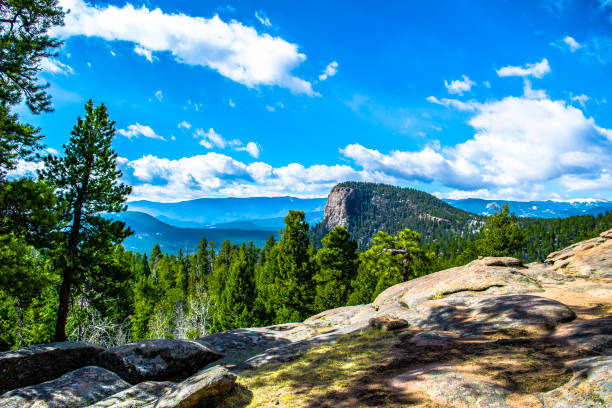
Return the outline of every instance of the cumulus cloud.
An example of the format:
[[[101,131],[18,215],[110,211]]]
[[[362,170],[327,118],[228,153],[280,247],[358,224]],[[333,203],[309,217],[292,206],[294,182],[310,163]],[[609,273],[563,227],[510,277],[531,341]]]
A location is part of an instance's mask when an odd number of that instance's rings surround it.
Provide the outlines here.
[[[155,98],[160,102],[162,102],[163,98],[163,94],[161,90],[159,90],[155,92]]]
[[[160,140],[167,140],[161,136],[156,134],[154,130],[150,126],[144,125],[139,124],[141,123],[136,123],[129,125],[127,129],[119,129],[118,132],[119,134],[128,138],[128,139],[137,138],[141,136],[148,138]]]
[[[152,59],[155,52],[170,52],[178,63],[207,67],[232,80],[251,88],[263,85],[283,87],[296,94],[317,95],[313,90],[311,83],[292,74],[292,70],[305,61],[306,55],[298,51],[298,46],[281,38],[259,33],[253,28],[234,20],[227,23],[217,15],[211,18],[195,17],[180,13],[174,14],[164,12],[158,8],[151,10],[144,5],[138,8],[128,3],[121,7],[111,5],[105,6],[92,6],[81,0],[61,0],[60,5],[72,11],[65,17],[65,26],[54,29],[53,34],[65,38],[82,35],[90,37],[99,37],[109,41],[126,41],[134,43],[141,55],[147,57],[150,51]]]
[[[463,95],[464,92],[469,92],[473,86],[477,84],[471,80],[466,75],[462,75],[463,80],[454,80],[449,83],[448,81],[444,81],[445,86],[450,94],[454,94]]]
[[[47,58],[43,58],[40,62],[40,69],[45,72],[55,75],[57,74],[64,75],[68,76],[74,74],[74,69],[70,66],[61,62],[61,61],[54,59]]]
[[[130,200],[146,199],[158,201],[178,201],[203,197],[281,196],[289,194],[302,197],[324,197],[337,182],[345,180],[363,180],[385,182],[394,182],[395,180],[381,174],[372,174],[362,171],[358,171],[347,165],[319,165],[305,166],[295,162],[281,167],[274,167],[264,162],[244,163],[225,155],[211,152],[207,154],[172,160],[150,155],[128,162],[125,166],[129,175],[142,184],[135,184]]]
[[[349,145],[340,151],[344,156],[353,160],[365,170],[381,172],[400,179],[428,182],[436,181],[447,187],[468,191],[486,188],[495,190],[510,189],[532,191],[535,184],[548,182],[572,175],[585,175],[606,167],[612,154],[612,131],[597,126],[592,118],[585,117],[582,111],[562,101],[553,101],[549,99],[531,99],[524,97],[507,97],[501,100],[475,105],[476,113],[468,122],[475,132],[473,137],[462,143],[437,149],[431,146],[415,151],[393,151],[385,153],[356,144]]]
[[[503,77],[516,76],[525,77],[532,76],[536,78],[541,78],[551,71],[547,58],[543,58],[540,62],[534,63],[529,63],[523,66],[507,66],[496,70],[498,76]]]
[[[230,107],[235,108],[236,106],[235,102],[230,98],[228,102],[228,103]]]
[[[320,81],[324,81],[330,77],[336,75],[338,69],[338,65],[337,61],[333,61],[327,65],[322,74],[319,75],[319,79]]]

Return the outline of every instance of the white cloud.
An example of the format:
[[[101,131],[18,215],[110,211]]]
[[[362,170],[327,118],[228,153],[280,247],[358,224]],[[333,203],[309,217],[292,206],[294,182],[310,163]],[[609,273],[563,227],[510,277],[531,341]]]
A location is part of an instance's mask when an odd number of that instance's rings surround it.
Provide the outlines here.
[[[238,151],[245,151],[251,156],[254,158],[259,158],[260,152],[260,147],[254,142],[248,142],[246,146],[242,147],[236,147],[235,150]]]
[[[65,38],[81,35],[102,38],[108,41],[129,41],[142,49],[154,52],[170,52],[179,63],[207,67],[232,80],[251,88],[263,85],[285,87],[295,94],[318,95],[312,88],[311,83],[301,78],[292,75],[291,71],[306,60],[306,56],[299,52],[297,45],[265,33],[261,35],[253,28],[234,20],[226,24],[217,14],[211,18],[195,17],[180,13],[174,14],[166,13],[158,8],[151,10],[144,5],[138,8],[129,3],[119,7],[111,5],[105,6],[90,6],[82,0],[61,0],[59,5],[72,11],[65,17],[65,26],[54,29],[53,34]]]
[[[594,125],[595,130],[601,135],[605,137],[612,142],[612,130],[597,126],[598,125]]]
[[[213,148],[215,146],[221,149],[223,149],[227,146],[228,142],[219,134],[211,127],[207,132],[202,129],[196,129],[194,137],[201,139],[199,143],[206,148],[209,149]]]
[[[591,176],[575,175],[571,174],[562,176],[560,179],[560,184],[572,191],[576,191],[580,190],[584,191],[589,190],[595,191],[608,190],[608,191],[612,190],[612,176],[609,171],[606,169],[600,173],[597,173]]]
[[[114,57],[116,57],[117,53],[112,50],[110,50],[110,54]]]
[[[265,13],[261,11],[257,11],[256,13],[255,11],[255,16],[259,22],[263,25],[267,27],[271,27],[272,25],[271,21],[270,20],[266,15]]]
[[[192,127],[192,126],[189,122],[183,121],[176,126],[180,129],[191,129]]]
[[[523,86],[524,97],[528,99],[546,99],[547,95],[545,90],[536,90],[532,89],[531,82],[528,78],[524,78],[524,88]]]
[[[139,55],[145,57],[148,61],[152,63],[153,62],[155,58],[153,55],[151,50],[142,47],[138,45],[137,44],[134,48],[134,52]]]
[[[461,111],[474,111],[478,109],[479,105],[477,102],[473,101],[464,102],[456,99],[443,98],[439,99],[433,96],[430,96],[425,99],[432,103],[452,108]]]
[[[8,171],[7,174],[8,178],[36,177],[37,171],[43,169],[44,167],[43,163],[39,161],[37,162],[30,161],[26,161],[22,159],[18,159],[14,169]]]
[[[72,67],[59,61],[59,60],[47,58],[43,58],[40,62],[40,69],[45,72],[53,74],[59,74],[68,76],[74,74],[74,71]]]
[[[268,112],[274,112],[276,110],[275,107],[268,105],[266,105],[266,110],[267,108]]]
[[[230,107],[235,108],[236,106],[235,102],[230,98],[228,103]]]
[[[571,101],[576,102],[577,102],[584,108],[582,109],[586,108],[586,102],[588,102],[591,98],[588,96],[584,94],[579,94],[581,95],[575,95],[571,96]]]
[[[470,92],[472,86],[476,85],[475,81],[470,80],[466,75],[462,75],[463,80],[454,80],[449,83],[448,81],[444,81],[445,86],[450,94],[454,94],[463,95],[464,92]]]
[[[529,63],[522,67],[518,66],[507,66],[496,70],[499,77],[518,76],[523,77],[532,76],[536,78],[541,78],[551,71],[547,58],[543,58],[540,62],[536,63]]]
[[[571,52],[574,52],[579,49],[583,47],[580,43],[577,42],[574,38],[570,36],[566,36],[562,41],[568,46]]]
[[[320,81],[324,81],[330,77],[336,75],[338,69],[338,65],[337,61],[333,61],[327,65],[322,74],[319,75],[319,79]]]
[[[128,126],[127,130],[125,129],[119,129],[118,133],[130,139],[135,138],[142,136],[149,138],[160,140],[165,140],[165,138],[161,136],[156,134],[150,126],[142,125],[140,123],[136,123]]]
[[[348,165],[320,165],[304,166],[298,163],[293,163],[277,168],[262,162],[255,162],[247,165],[224,154],[212,153],[172,160],[149,155],[128,163],[127,167],[131,172],[130,176],[142,184],[135,183],[130,200],[145,199],[168,202],[207,197],[281,196],[290,195],[305,197],[319,197],[326,196],[331,188],[338,182],[348,180],[363,180],[393,183],[394,179],[380,174],[373,174],[363,171],[357,171]]]
[[[468,191],[478,189],[514,189],[515,196],[520,189],[531,192],[536,184],[555,180],[563,176],[588,174],[609,165],[609,157],[612,153],[612,131],[597,126],[592,118],[586,118],[582,111],[561,101],[553,101],[549,99],[535,99],[507,97],[499,101],[473,105],[477,112],[468,122],[475,130],[474,136],[465,142],[439,149],[429,146],[417,151],[393,151],[387,154],[355,144],[348,146],[340,152],[365,170],[380,172],[406,181],[414,180],[427,182],[436,181],[447,187]]]
[[[162,102],[163,98],[163,94],[161,90],[159,90],[155,92],[155,98],[160,102]]]

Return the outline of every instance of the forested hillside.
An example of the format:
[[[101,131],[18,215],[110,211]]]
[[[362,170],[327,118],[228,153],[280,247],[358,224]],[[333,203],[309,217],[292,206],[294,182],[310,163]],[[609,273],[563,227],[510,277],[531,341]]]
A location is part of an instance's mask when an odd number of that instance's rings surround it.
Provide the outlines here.
[[[455,241],[459,238],[467,239],[480,229],[484,217],[460,210],[429,194],[412,188],[405,188],[382,184],[358,182],[345,182],[335,186],[330,193],[326,207],[324,220],[315,226],[313,234],[314,240],[318,243],[323,236],[336,225],[346,225],[362,251],[371,245],[371,240],[379,230],[395,235],[403,229],[409,228],[421,234],[425,242],[434,242],[441,248],[443,253],[451,253],[457,250]]]

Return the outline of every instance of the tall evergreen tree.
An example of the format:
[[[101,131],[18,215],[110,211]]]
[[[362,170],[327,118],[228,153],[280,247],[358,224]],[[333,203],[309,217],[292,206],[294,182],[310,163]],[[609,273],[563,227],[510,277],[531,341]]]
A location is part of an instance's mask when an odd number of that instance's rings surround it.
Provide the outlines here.
[[[236,255],[232,260],[230,265],[228,278],[219,302],[216,305],[216,312],[213,319],[213,331],[219,331],[252,326],[254,320],[253,309],[255,298],[255,267],[257,260],[257,251],[251,242],[249,246],[242,244]]]
[[[62,282],[59,295],[58,316],[56,326],[56,340],[61,341],[66,339],[65,329],[72,287],[82,284],[86,278],[96,279],[92,274],[92,265],[100,264],[100,258],[109,255],[115,245],[131,234],[123,222],[107,220],[100,215],[101,212],[120,212],[126,209],[124,203],[132,188],[119,182],[122,173],[117,167],[116,159],[117,155],[112,148],[112,140],[115,135],[114,122],[110,120],[104,104],[94,108],[91,99],[85,106],[86,115],[84,119],[79,118],[72,131],[69,143],[64,146],[64,156],[60,157],[50,155],[45,158],[45,169],[40,172],[40,177],[50,182],[55,188],[64,223],[61,232],[56,252],[56,263],[62,274]]]
[[[350,289],[350,283],[354,278],[357,272],[358,262],[357,243],[351,240],[347,227],[336,226],[322,240],[323,247],[316,252],[316,259],[318,266],[318,270],[314,277],[316,284],[316,290],[314,304],[314,308],[316,312],[335,308],[346,305]]]
[[[305,219],[305,212],[291,210],[285,218],[285,227],[282,232],[282,236],[277,246],[276,267],[274,281],[269,293],[276,316],[276,322],[280,323],[294,321],[300,321],[307,317],[312,311],[312,304],[314,296],[314,286],[313,282],[314,268],[313,256],[314,248],[311,248],[308,235],[309,226]]]

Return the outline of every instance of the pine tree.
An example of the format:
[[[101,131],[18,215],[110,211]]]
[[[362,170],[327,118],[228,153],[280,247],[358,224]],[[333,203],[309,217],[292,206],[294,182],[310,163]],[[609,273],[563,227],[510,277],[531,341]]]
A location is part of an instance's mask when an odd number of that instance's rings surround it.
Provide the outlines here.
[[[526,237],[519,228],[518,219],[514,214],[510,214],[508,204],[504,204],[500,211],[491,215],[487,218],[487,222],[476,241],[476,249],[479,256],[507,256],[522,257],[522,253],[526,242]]]
[[[379,230],[373,240],[373,246],[361,255],[361,263],[356,277],[352,284],[353,291],[349,297],[348,304],[355,305],[372,302],[378,294],[387,288],[401,282],[421,275],[428,270],[427,266],[434,256],[425,252],[420,244],[420,234],[406,228],[395,237]]]
[[[350,283],[354,278],[357,272],[358,261],[357,248],[356,242],[351,240],[347,227],[336,226],[322,240],[323,247],[316,252],[316,259],[318,266],[318,270],[314,277],[316,284],[314,306],[315,311],[318,312],[346,305],[350,289]]]
[[[79,118],[72,131],[69,143],[64,146],[65,153],[62,158],[50,155],[45,158],[45,169],[40,172],[40,177],[54,185],[64,222],[55,256],[57,267],[61,270],[62,282],[60,289],[58,315],[56,326],[56,341],[66,340],[65,330],[71,292],[74,286],[82,284],[88,277],[93,278],[91,266],[102,263],[100,259],[112,255],[113,247],[132,233],[123,222],[107,220],[100,215],[101,212],[120,212],[126,209],[124,203],[132,188],[119,182],[122,172],[118,170],[116,161],[117,155],[112,148],[112,140],[115,135],[114,122],[110,121],[104,104],[94,108],[91,99],[85,106],[86,115],[84,119]]]
[[[213,331],[219,331],[237,328],[250,327],[253,322],[253,309],[255,297],[255,268],[257,257],[257,251],[251,242],[249,246],[242,244],[236,255],[232,260],[230,265],[228,278],[219,302],[216,304],[216,312],[213,319]]]
[[[285,218],[285,227],[282,232],[282,236],[277,246],[277,258],[274,282],[269,292],[276,316],[276,322],[281,323],[293,321],[300,321],[307,317],[312,311],[312,304],[314,296],[314,287],[312,278],[314,274],[313,250],[310,246],[308,234],[309,226],[305,219],[305,212],[291,210]]]

